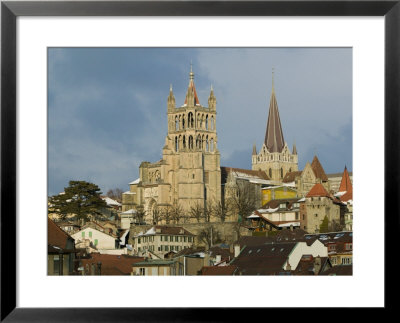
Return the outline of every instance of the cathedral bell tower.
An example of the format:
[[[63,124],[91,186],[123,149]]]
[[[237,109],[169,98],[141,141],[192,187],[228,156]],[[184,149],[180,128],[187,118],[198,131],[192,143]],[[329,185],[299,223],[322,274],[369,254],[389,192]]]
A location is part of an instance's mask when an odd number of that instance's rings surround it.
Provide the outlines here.
[[[189,77],[189,82],[184,103],[181,107],[175,107],[175,99],[171,85],[169,95],[167,99],[168,131],[166,139],[166,145],[163,150],[163,158],[172,167],[168,180],[171,184],[171,200],[180,204],[185,210],[196,203],[204,206],[209,202],[221,201],[221,193],[220,154],[217,147],[216,114],[216,99],[212,86],[211,88],[207,107],[201,105],[196,90],[193,71],[191,66]]]
[[[294,145],[291,153],[286,142],[284,141],[283,132],[280,119],[274,84],[274,73],[272,73],[272,90],[270,100],[268,118],[264,142],[258,154],[255,145],[253,146],[252,159],[252,170],[261,170],[266,171],[271,180],[278,182],[282,181],[287,172],[298,171],[298,158],[296,146]]]

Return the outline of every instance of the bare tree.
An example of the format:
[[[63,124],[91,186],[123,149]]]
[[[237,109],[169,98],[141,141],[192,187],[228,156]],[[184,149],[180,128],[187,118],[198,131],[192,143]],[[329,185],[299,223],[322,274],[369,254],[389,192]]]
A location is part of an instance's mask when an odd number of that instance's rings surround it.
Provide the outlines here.
[[[153,225],[157,225],[161,219],[162,217],[162,213],[159,209],[157,205],[156,205],[153,207],[152,214]]]
[[[138,205],[140,206],[137,206],[136,211],[136,218],[139,223],[140,224],[141,224],[145,221],[144,220],[146,213],[143,206],[142,205]]]
[[[214,203],[213,202],[212,209],[212,215],[217,218],[222,222],[225,222],[226,218],[229,217],[232,210],[231,209],[231,203],[230,199],[228,199],[225,201],[221,200]]]
[[[116,189],[110,189],[108,190],[106,195],[111,198],[120,202],[122,201],[122,195],[123,191],[119,188],[114,188]]]
[[[203,206],[199,203],[197,203],[191,206],[189,211],[190,217],[196,219],[198,224],[203,216],[204,210]]]
[[[167,206],[163,206],[160,211],[161,216],[161,220],[164,220],[166,224],[169,224],[172,218],[173,214],[172,206],[170,205],[165,205]]]
[[[176,224],[178,224],[183,217],[184,216],[184,212],[182,207],[181,206],[177,201],[176,204],[175,202],[171,208],[171,220]]]
[[[251,184],[244,182],[239,182],[234,192],[228,199],[232,206],[232,210],[238,215],[238,220],[241,221],[245,220],[256,208],[257,204],[257,198],[255,192],[255,187],[252,187]]]
[[[211,248],[214,244],[222,242],[221,235],[219,231],[213,226],[209,225],[206,227],[198,233],[197,237],[199,241],[204,243],[206,245],[207,249]]]

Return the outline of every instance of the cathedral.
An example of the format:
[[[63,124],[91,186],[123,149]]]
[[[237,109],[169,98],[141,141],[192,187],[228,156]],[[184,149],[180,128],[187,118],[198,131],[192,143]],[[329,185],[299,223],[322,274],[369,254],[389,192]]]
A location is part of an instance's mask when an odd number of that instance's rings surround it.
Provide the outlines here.
[[[261,170],[266,172],[271,180],[278,183],[282,181],[287,173],[293,172],[298,170],[298,156],[295,144],[291,153],[287,144],[284,140],[275,91],[274,86],[274,80],[272,80],[272,91],[270,101],[268,118],[264,142],[258,154],[255,145],[253,146],[252,159],[252,170]]]
[[[203,207],[209,202],[219,202],[221,198],[221,180],[220,155],[217,145],[218,140],[216,128],[216,99],[212,86],[208,100],[208,106],[202,106],[197,95],[194,80],[194,74],[191,67],[188,88],[183,106],[176,107],[174,94],[171,85],[167,102],[168,129],[162,153],[162,159],[154,163],[142,162],[139,168],[139,179],[130,183],[130,191],[123,193],[123,211],[134,209],[139,205],[143,206],[146,214],[145,223],[153,223],[152,216],[155,207],[178,205],[184,210],[189,210],[191,206],[199,205]]]

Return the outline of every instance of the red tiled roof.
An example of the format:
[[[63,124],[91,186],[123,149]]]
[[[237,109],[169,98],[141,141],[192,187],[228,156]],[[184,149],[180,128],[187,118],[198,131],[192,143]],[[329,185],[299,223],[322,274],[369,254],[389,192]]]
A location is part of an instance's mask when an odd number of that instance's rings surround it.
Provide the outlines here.
[[[182,227],[178,227],[160,226],[154,226],[156,233],[154,234],[160,234],[179,235],[193,235],[191,236],[195,235],[193,234]],[[157,230],[159,230],[162,232],[157,232]]]
[[[233,274],[237,267],[236,266],[232,266],[228,265],[230,266],[204,266],[201,271],[201,274],[204,275],[233,275]]]
[[[315,176],[323,181],[328,181],[328,178],[317,156],[314,156],[313,160],[311,164],[311,168],[313,169]]]
[[[326,190],[321,183],[316,183],[311,189],[306,196],[307,197],[330,197],[329,193]]]
[[[346,191],[346,193],[340,197],[340,200],[345,202],[353,199],[353,190],[352,185],[349,174],[346,167],[345,167],[342,178],[341,183],[339,188],[339,192],[343,192]]]
[[[145,259],[142,257],[138,257],[123,255],[110,255],[106,254],[92,253],[91,258],[87,259],[81,259],[82,266],[86,269],[86,264],[90,265],[89,266],[89,270],[91,270],[91,264],[95,264],[97,269],[97,263],[101,261],[101,275],[129,275],[132,271],[132,265]]]
[[[75,240],[70,236],[65,232],[65,231],[60,228],[49,218],[48,219],[48,245],[50,245],[65,249],[67,246],[68,239]]]

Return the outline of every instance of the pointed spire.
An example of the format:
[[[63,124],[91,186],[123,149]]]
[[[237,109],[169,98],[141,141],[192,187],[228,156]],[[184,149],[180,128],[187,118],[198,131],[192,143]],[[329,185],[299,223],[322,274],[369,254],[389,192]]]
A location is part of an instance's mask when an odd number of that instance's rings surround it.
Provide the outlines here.
[[[265,137],[265,144],[269,152],[282,152],[285,144],[282,129],[281,123],[279,115],[278,106],[275,94],[274,85],[272,85],[272,91],[270,101],[269,112],[268,116],[267,127]]]
[[[190,78],[187,92],[184,104],[188,106],[191,106],[200,105],[199,98],[198,100],[197,94],[194,83],[194,75],[192,67],[192,62],[191,64],[189,78]]]
[[[293,155],[297,155],[297,150],[296,145],[294,140],[292,153]]]
[[[256,144],[254,143],[253,145],[253,149],[252,153],[253,157],[255,155],[257,155]]]
[[[345,194],[340,197],[341,202],[342,201],[345,201],[352,200],[353,196],[352,195],[352,189],[353,191],[352,185],[349,174],[347,170],[347,169],[346,165],[343,173],[342,178],[339,189],[339,192],[346,192]]]

